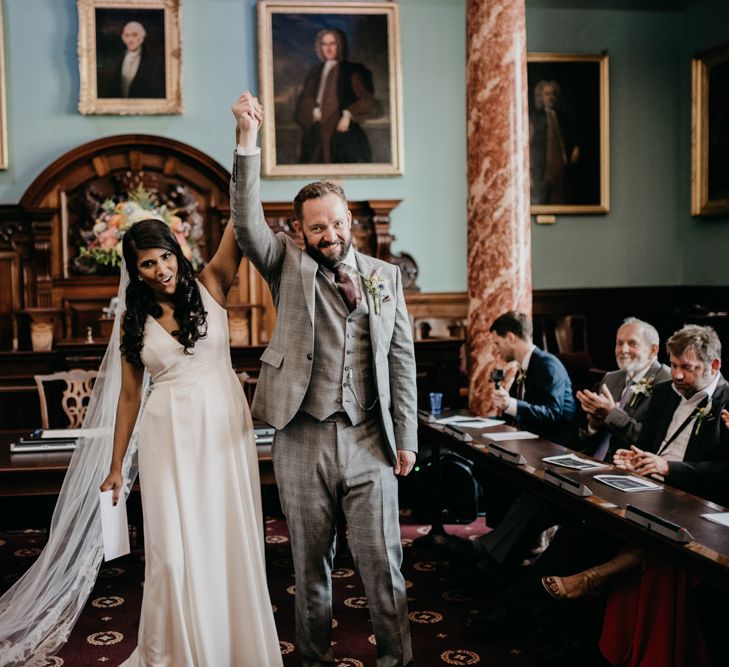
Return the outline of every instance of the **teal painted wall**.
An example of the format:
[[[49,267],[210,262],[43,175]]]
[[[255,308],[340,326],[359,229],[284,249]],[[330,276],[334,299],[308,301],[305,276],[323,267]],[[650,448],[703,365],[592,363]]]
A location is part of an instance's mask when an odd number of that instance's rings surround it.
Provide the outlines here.
[[[160,117],[82,116],[77,112],[79,87],[76,49],[78,23],[75,0],[3,0],[7,84],[10,169],[0,173],[0,203],[16,203],[36,176],[57,157],[80,144],[110,135],[136,132],[162,135],[191,144],[229,168],[234,138],[230,106],[243,89],[257,90],[257,29],[255,0],[182,0],[182,34],[184,115]],[[424,291],[459,291],[465,289],[466,224],[465,35],[465,0],[401,0],[401,17],[405,160],[404,177],[347,179],[344,184],[349,199],[403,199],[392,218],[393,250],[412,253],[422,269],[419,284]],[[291,200],[304,180],[266,180],[261,190],[264,200]]]
[[[611,205],[607,215],[559,216],[555,225],[532,224],[534,288],[596,287],[681,284],[682,280],[681,171],[680,97],[681,81],[681,14],[676,12],[550,9],[529,7],[527,11],[527,43],[529,52],[596,53],[608,51],[610,71],[610,171]]]
[[[534,285],[535,289],[640,285],[723,284],[729,281],[729,265],[721,260],[729,238],[727,218],[699,221],[690,218],[690,59],[695,51],[729,41],[729,4],[722,0],[701,0],[678,12],[554,8],[553,0],[527,0],[528,50],[573,53],[609,52],[611,101],[611,211],[608,215],[562,216],[551,227],[532,224]],[[132,132],[159,134],[190,143],[228,167],[232,151],[232,123],[228,107],[243,88],[258,89],[255,0],[182,0],[183,84],[185,115],[173,117],[82,116],[78,114],[77,19],[75,0],[2,0],[4,10],[10,168],[0,174],[0,203],[16,203],[33,179],[54,159],[78,145],[108,135]],[[420,287],[425,291],[460,291],[466,289],[465,0],[400,0],[401,19],[405,153],[404,177],[348,179],[343,183],[350,199],[395,198],[404,200],[393,214],[394,250],[412,253],[421,267]],[[265,180],[262,195],[267,200],[291,200],[303,180]]]
[[[729,263],[726,258],[729,247],[729,215],[704,218],[691,218],[690,213],[690,180],[684,176],[681,189],[681,230],[684,241],[684,283],[690,285],[725,285],[729,283]],[[701,52],[729,42],[729,4],[723,0],[713,0],[700,3],[690,8],[686,13],[682,66],[681,97],[681,174],[690,174],[691,164],[691,104],[691,59]]]

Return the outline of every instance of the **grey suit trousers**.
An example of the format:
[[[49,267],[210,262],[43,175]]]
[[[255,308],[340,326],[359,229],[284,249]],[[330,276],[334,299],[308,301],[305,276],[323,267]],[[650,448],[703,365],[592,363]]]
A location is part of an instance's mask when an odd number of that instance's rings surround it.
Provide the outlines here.
[[[412,662],[412,653],[405,584],[401,571],[402,551],[400,539],[397,480],[386,452],[386,442],[379,419],[376,415],[353,427],[345,414],[320,423],[301,411],[286,427],[275,434],[272,457],[282,506],[291,536],[296,586],[296,642],[305,666],[333,665],[331,575],[334,552],[336,509],[340,502],[348,524],[348,543],[364,586],[377,646],[377,667],[398,667]]]

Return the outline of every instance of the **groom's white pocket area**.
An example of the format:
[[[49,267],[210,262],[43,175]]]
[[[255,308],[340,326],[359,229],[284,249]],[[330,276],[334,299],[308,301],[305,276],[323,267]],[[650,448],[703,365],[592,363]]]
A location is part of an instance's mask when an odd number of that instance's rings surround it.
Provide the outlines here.
[[[101,491],[99,496],[104,552],[104,560],[108,561],[130,553],[130,548],[125,497],[124,491],[121,493],[117,505],[113,506],[113,490]]]

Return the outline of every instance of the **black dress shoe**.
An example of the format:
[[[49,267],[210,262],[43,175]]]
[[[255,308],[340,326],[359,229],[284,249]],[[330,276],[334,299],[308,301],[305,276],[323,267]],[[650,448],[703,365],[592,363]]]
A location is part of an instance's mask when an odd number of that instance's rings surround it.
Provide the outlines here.
[[[474,562],[478,559],[473,542],[453,535],[442,535],[433,540],[434,546],[437,554],[441,557],[450,561],[465,562]]]
[[[469,615],[463,622],[464,627],[472,634],[484,637],[508,636],[518,631],[519,625],[518,620],[513,613],[508,610],[505,606],[501,605],[488,612],[481,612]]]

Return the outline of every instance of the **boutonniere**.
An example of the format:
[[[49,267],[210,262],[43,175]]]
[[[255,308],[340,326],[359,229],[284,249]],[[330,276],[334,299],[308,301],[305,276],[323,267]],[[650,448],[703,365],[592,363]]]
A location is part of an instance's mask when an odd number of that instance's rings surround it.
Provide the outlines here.
[[[637,402],[639,397],[642,396],[649,397],[652,393],[653,388],[654,376],[646,378],[646,377],[641,378],[638,382],[634,383],[631,388],[632,396],[629,403],[630,407],[634,407]]]
[[[526,380],[527,374],[526,370],[520,367],[518,371],[517,370],[516,382],[519,384],[523,384]]]
[[[383,299],[383,291],[385,284],[383,280],[379,277],[377,270],[376,270],[368,277],[361,273],[360,274],[364,282],[366,291],[372,296],[375,308],[375,314],[379,316],[381,312],[381,306]]]
[[[696,408],[692,416],[696,421],[696,425],[694,430],[694,434],[698,434],[703,423],[711,421],[715,419],[715,415],[711,415],[712,402],[710,399],[704,407]]]

